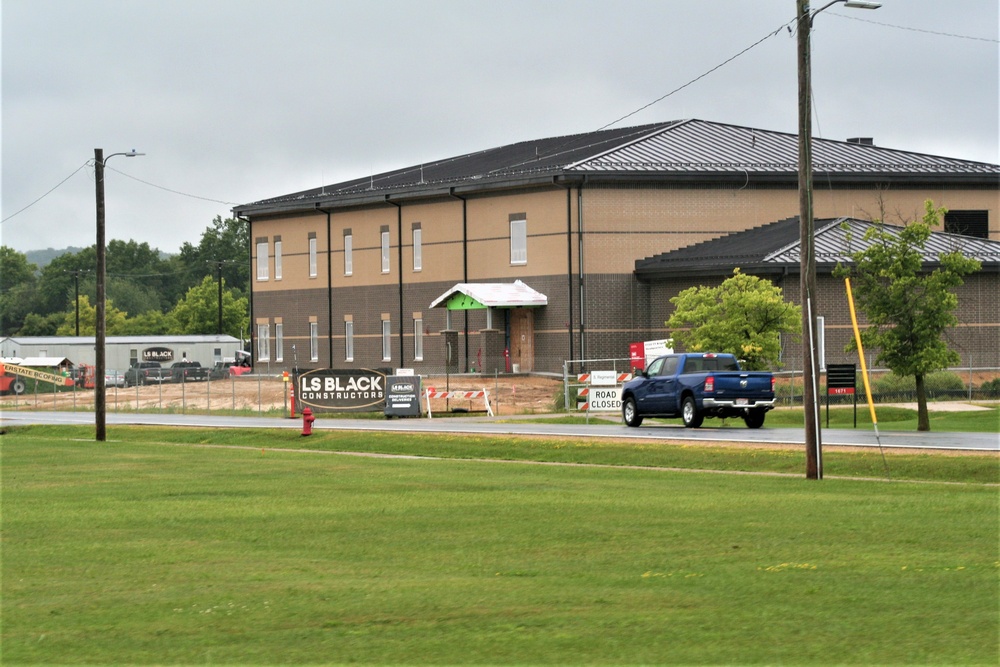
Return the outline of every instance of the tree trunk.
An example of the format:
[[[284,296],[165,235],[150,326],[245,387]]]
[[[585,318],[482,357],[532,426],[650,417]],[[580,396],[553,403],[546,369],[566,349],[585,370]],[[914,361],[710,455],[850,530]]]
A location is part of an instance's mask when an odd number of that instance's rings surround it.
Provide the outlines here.
[[[923,374],[915,374],[915,384],[918,408],[918,422],[917,431],[930,431],[929,417],[927,405],[927,401],[925,379]]]

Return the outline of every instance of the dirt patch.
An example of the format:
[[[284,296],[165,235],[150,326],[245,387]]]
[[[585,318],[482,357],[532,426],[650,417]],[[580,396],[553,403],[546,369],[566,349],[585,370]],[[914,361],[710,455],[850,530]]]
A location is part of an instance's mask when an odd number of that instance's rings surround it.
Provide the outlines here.
[[[219,380],[124,388],[107,387],[106,403],[108,412],[161,409],[179,412],[190,410],[250,410],[263,412],[285,410],[289,408],[291,384],[283,382],[282,378],[250,375]],[[433,388],[438,392],[487,392],[492,410],[498,416],[548,413],[553,411],[555,399],[563,387],[561,379],[535,376],[509,376],[497,378],[477,375],[433,376],[421,378],[424,389]],[[39,385],[38,393],[3,397],[0,406],[5,410],[93,410],[94,390],[80,389],[59,392],[45,391],[46,385]],[[431,398],[431,410],[436,413],[451,411],[463,411],[474,414],[486,412],[484,397],[471,398]],[[426,400],[421,400],[421,407],[426,411]]]

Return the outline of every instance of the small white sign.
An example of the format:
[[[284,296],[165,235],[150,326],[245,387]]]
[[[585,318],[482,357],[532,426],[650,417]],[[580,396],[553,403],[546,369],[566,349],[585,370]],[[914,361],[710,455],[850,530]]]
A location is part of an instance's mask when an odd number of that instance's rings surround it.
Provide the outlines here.
[[[673,348],[669,346],[671,339],[665,339],[661,340],[647,341],[643,342],[644,348],[644,355],[647,364],[659,357],[669,354],[673,354]]]
[[[591,372],[590,385],[607,386],[612,386],[617,384],[618,372],[611,370],[596,370]]]

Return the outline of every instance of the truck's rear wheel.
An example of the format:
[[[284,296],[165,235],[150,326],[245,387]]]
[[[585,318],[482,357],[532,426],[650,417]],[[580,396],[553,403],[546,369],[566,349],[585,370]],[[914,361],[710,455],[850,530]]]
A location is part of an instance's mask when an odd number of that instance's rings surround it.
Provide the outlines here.
[[[759,428],[765,423],[766,411],[761,409],[752,409],[746,411],[744,415],[744,420],[747,427],[753,429]]]
[[[630,396],[623,402],[622,409],[623,419],[626,425],[630,427],[637,427],[641,425],[643,418],[637,414],[637,407],[634,398]]]
[[[26,390],[26,385],[24,381],[20,379],[16,379],[11,383],[10,388],[10,392],[17,395],[23,394]]]
[[[685,427],[692,428],[697,428],[701,426],[703,422],[703,416],[698,410],[694,397],[689,395],[684,398],[682,405],[682,419]]]

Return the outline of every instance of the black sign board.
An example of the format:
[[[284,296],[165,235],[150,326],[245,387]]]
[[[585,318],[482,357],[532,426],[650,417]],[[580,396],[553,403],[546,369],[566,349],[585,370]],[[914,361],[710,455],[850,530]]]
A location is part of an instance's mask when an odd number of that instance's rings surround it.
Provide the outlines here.
[[[411,376],[387,376],[386,384],[385,417],[399,416],[421,416],[420,400],[421,386],[421,379],[418,375]]]
[[[856,365],[852,364],[828,364],[827,369],[827,391],[828,395],[835,395],[854,394],[856,390]]]
[[[829,427],[829,418],[830,396],[851,395],[854,399],[854,426],[857,427],[857,407],[856,384],[857,370],[855,364],[828,364],[826,369],[827,375],[827,427]]]
[[[309,406],[314,412],[372,412],[382,410],[385,404],[386,392],[386,377],[384,373],[370,369],[317,369],[297,375],[296,381],[296,401],[303,407]]]

